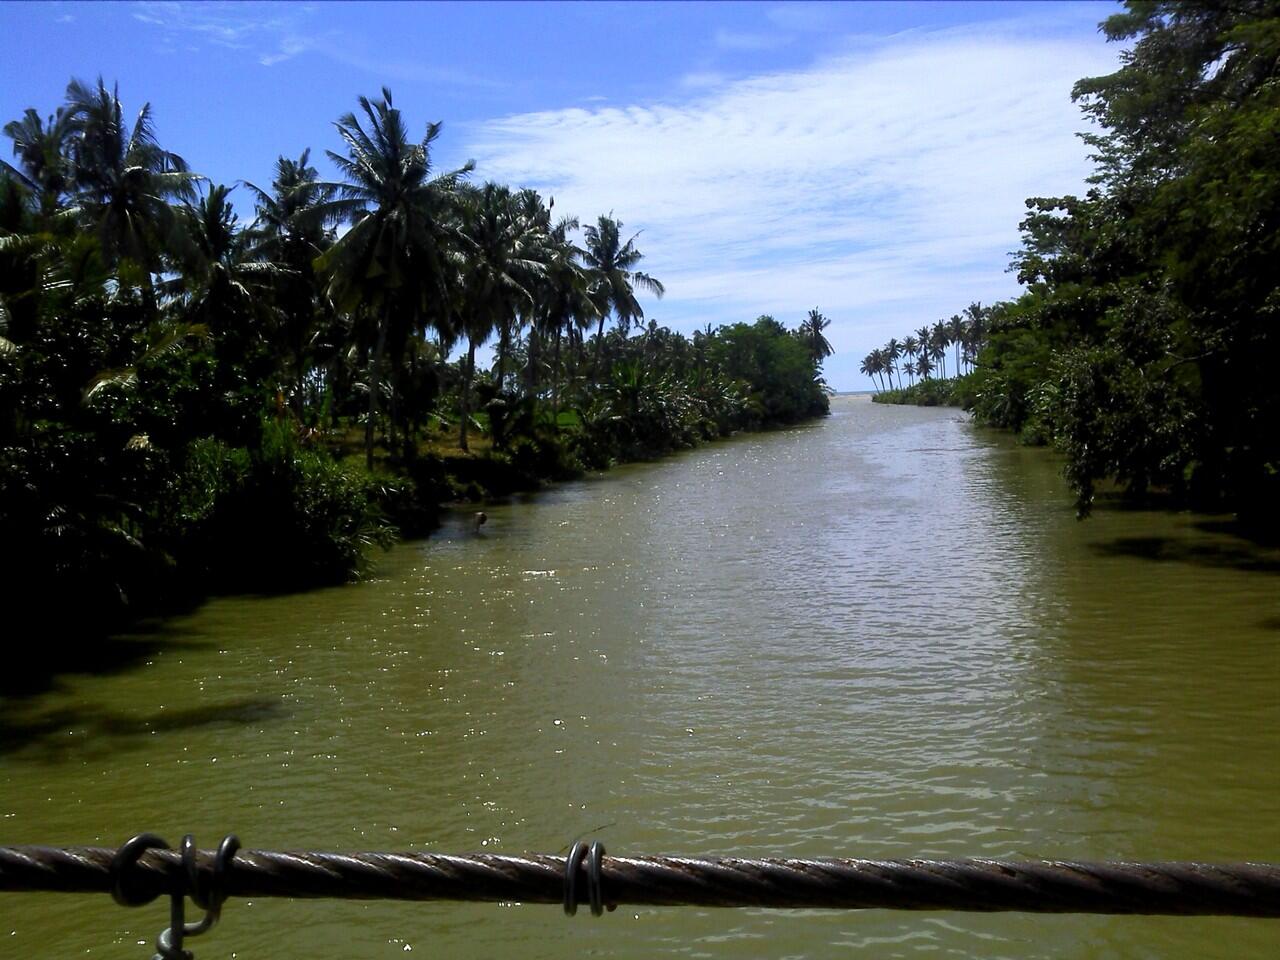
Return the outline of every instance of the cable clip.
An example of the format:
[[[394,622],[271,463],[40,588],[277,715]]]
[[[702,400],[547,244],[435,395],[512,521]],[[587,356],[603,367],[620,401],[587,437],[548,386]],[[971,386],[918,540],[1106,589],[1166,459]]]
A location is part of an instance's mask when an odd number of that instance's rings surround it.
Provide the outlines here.
[[[574,843],[566,860],[564,894],[564,912],[571,917],[576,914],[579,903],[577,888],[578,875],[585,858],[587,878],[587,899],[593,916],[601,916],[606,908],[611,912],[616,909],[616,903],[605,903],[602,882],[602,862],[606,851],[604,845],[598,840],[589,845],[581,840]]]
[[[184,948],[185,938],[197,936],[210,930],[219,920],[226,895],[224,884],[228,866],[241,844],[235,835],[226,836],[216,852],[211,877],[202,885],[197,863],[197,850],[193,835],[188,834],[183,839],[181,846],[182,873],[170,877],[170,925],[157,936],[154,960],[193,960],[193,954]],[[156,895],[149,895],[129,883],[128,873],[148,849],[170,850],[169,845],[156,834],[143,833],[125,842],[113,857],[110,867],[112,897],[119,905],[140,906],[153,900]],[[200,922],[185,923],[185,897],[189,894],[195,905],[206,912]]]

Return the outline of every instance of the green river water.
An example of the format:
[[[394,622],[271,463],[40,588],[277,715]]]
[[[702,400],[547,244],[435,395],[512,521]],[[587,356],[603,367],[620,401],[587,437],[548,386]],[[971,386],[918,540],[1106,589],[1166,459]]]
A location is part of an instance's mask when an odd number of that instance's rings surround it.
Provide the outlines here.
[[[428,541],[397,546],[364,583],[285,597],[219,599],[122,644],[132,658],[106,675],[61,677],[52,689],[4,701],[0,716],[0,843],[114,844],[145,828],[176,841],[189,830],[207,847],[232,830],[250,847],[557,853],[581,833],[605,840],[612,854],[1280,860],[1280,552],[1257,548],[1206,516],[1108,509],[1077,523],[1052,457],[975,428],[955,411],[889,407],[840,396],[829,419],[791,430],[735,439],[655,463],[628,467],[489,509],[490,523],[476,536],[460,514]],[[231,900],[217,930],[189,944],[198,958],[559,957],[733,957],[1234,958],[1280,956],[1280,922],[1266,920],[625,908],[600,920],[546,906]],[[167,917],[163,902],[128,911],[103,896],[0,894],[0,956],[146,958]]]

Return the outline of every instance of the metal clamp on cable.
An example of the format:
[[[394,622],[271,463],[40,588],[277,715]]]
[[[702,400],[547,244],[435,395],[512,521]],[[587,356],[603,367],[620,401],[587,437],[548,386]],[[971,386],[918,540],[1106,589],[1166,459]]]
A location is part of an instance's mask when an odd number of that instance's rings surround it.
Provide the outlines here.
[[[170,925],[157,936],[155,960],[194,960],[191,952],[184,949],[184,938],[202,934],[214,926],[220,917],[222,906],[226,899],[224,884],[227,868],[240,845],[237,837],[229,835],[222,841],[215,855],[211,875],[205,884],[200,882],[194,837],[188,833],[183,839],[181,849],[183,872],[170,876]],[[155,834],[141,834],[126,841],[116,853],[110,864],[111,891],[116,903],[128,906],[140,906],[155,899],[128,885],[128,872],[148,849],[170,849],[167,843]],[[205,910],[205,915],[200,921],[190,924],[185,923],[185,898],[188,892],[196,905]]]
[[[567,915],[572,916],[576,914],[579,903],[577,888],[578,874],[585,858],[587,869],[587,899],[593,916],[601,916],[606,908],[612,912],[616,908],[616,904],[605,902],[602,881],[602,862],[606,851],[604,845],[598,841],[594,842],[589,846],[582,840],[574,843],[566,860],[564,894],[564,910]]]

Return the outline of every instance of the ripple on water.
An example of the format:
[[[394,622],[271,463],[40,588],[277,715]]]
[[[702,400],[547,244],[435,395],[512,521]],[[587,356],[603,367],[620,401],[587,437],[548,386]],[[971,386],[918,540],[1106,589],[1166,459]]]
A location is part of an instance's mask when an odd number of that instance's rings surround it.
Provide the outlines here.
[[[135,669],[100,678],[72,677],[50,694],[4,705],[0,805],[9,842],[115,842],[141,828],[211,837],[233,828],[255,847],[555,851],[580,834],[600,835],[614,852],[821,856],[1179,857],[1280,859],[1280,713],[1275,560],[1193,518],[1105,510],[1077,524],[1051,459],[973,428],[951,411],[887,408],[837,397],[832,418],[817,425],[738,439],[489,508],[490,522],[479,536],[460,515],[429,541],[399,546],[367,583],[289,597],[217,600],[166,629],[163,643]],[[559,957],[570,934],[577,952],[604,956],[825,957],[840,949],[877,957],[1261,957],[1274,955],[1273,927],[1252,921],[622,909],[605,922],[566,924],[552,909],[515,906],[233,902],[216,941],[241,958],[277,956],[285,928],[290,952],[322,959],[427,950],[444,955]],[[154,938],[158,919],[68,897],[0,901],[0,921],[15,951],[80,954]]]

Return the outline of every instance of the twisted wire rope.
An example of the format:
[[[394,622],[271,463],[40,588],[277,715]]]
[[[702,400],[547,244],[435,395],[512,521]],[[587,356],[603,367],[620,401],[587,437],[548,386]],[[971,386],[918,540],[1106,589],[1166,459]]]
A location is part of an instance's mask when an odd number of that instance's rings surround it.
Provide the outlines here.
[[[610,904],[746,907],[934,910],[1128,914],[1280,916],[1280,864],[1255,863],[1007,861],[982,859],[910,860],[690,858],[667,856],[603,857],[594,880],[580,857],[575,886]],[[565,903],[567,857],[540,854],[459,856],[424,853],[341,853],[241,850],[225,864],[221,887],[227,896]],[[111,847],[0,846],[0,891],[106,892],[112,889]],[[211,880],[215,851],[196,851],[193,871],[178,851],[146,850],[129,869],[128,885],[139,896],[155,897]]]

